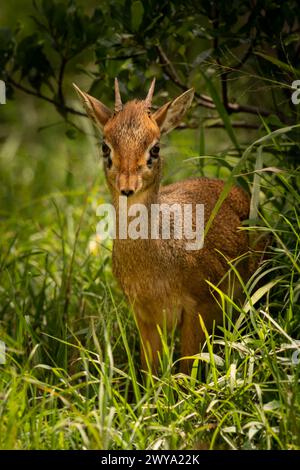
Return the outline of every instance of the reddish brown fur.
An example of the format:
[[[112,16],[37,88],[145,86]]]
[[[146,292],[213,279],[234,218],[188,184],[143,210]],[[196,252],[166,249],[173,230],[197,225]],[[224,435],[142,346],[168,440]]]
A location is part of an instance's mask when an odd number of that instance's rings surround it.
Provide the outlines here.
[[[243,220],[248,217],[249,207],[249,198],[241,188],[233,187],[215,218],[205,240],[203,249],[196,251],[186,251],[186,240],[116,239],[113,248],[113,271],[133,307],[142,340],[142,368],[147,369],[146,353],[153,369],[157,371],[158,361],[157,353],[162,349],[157,326],[172,328],[178,325],[181,329],[181,355],[188,356],[197,353],[204,340],[204,334],[200,326],[199,315],[200,313],[209,332],[214,324],[222,322],[222,313],[206,280],[218,285],[225,292],[228,287],[227,274],[229,261],[237,259],[249,251],[249,243],[247,233],[239,229]],[[142,202],[149,207],[153,203],[205,204],[205,221],[206,223],[225,184],[217,179],[195,178],[160,187],[161,171],[161,159],[157,159],[150,170],[147,166],[147,148],[160,139],[160,129],[167,131],[178,123],[191,99],[188,92],[163,107],[154,114],[150,115],[144,101],[133,101],[126,104],[121,111],[111,117],[100,122],[105,140],[112,150],[112,167],[108,169],[104,163],[105,173],[115,206],[118,206],[118,197],[124,188],[134,190],[134,195],[128,198],[128,204]],[[247,279],[250,273],[248,261],[244,259],[237,266],[243,278]],[[191,362],[182,360],[181,371],[188,372]],[[239,289],[235,289],[235,299],[240,295]],[[88,95],[84,94],[85,104],[88,100]]]
[[[106,142],[110,144],[114,151],[114,155],[113,162],[115,171],[106,173],[109,185],[113,192],[113,196],[118,196],[122,189],[131,189],[135,191],[140,190],[142,172],[144,181],[143,188],[145,191],[146,187],[145,182],[148,176],[148,186],[152,184],[158,184],[157,178],[150,177],[151,173],[146,167],[145,151],[154,140],[159,138],[160,134],[156,124],[146,111],[144,101],[131,101],[126,104],[121,112],[112,117],[105,125],[104,132]]]
[[[214,321],[221,323],[222,314],[205,280],[218,284],[228,270],[227,260],[233,260],[248,251],[248,237],[246,233],[239,230],[242,220],[248,216],[249,197],[240,188],[233,188],[216,217],[206,238],[203,249],[199,251],[186,251],[185,240],[116,240],[113,249],[113,270],[134,309],[144,344],[149,342],[153,364],[157,367],[156,351],[160,344],[156,325],[163,327],[165,321],[169,329],[176,325],[181,327],[181,352],[183,357],[199,352],[200,345],[205,339],[199,323],[198,314],[202,316],[209,331]],[[201,178],[188,180],[163,187],[156,194],[152,194],[151,202],[168,203],[180,202],[181,204],[198,202],[205,205],[205,220],[206,222],[223,188],[223,181]],[[247,262],[238,267],[245,279],[248,275]],[[190,364],[183,360],[181,369],[187,373]],[[227,279],[220,286],[225,292],[227,288]]]

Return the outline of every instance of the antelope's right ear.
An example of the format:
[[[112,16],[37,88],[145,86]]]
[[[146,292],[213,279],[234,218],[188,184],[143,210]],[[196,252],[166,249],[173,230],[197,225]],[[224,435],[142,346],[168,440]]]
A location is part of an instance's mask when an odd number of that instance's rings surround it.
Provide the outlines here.
[[[82,92],[73,82],[73,85],[79,97],[79,98],[83,105],[89,118],[94,122],[94,124],[102,130],[107,122],[112,116],[112,111],[101,102],[95,98],[84,92]]]

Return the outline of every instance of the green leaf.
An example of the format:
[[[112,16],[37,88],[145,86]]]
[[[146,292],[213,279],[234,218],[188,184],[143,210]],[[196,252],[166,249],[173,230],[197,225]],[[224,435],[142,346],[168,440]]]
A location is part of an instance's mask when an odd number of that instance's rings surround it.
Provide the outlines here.
[[[254,142],[244,151],[242,156],[237,164],[233,169],[230,175],[225,183],[222,191],[210,215],[209,219],[206,224],[204,232],[204,237],[206,236],[213,222],[213,221],[224,201],[227,197],[231,189],[234,184],[235,178],[240,172],[242,168],[252,151],[255,146],[266,142],[274,138],[282,135],[287,133],[296,128],[300,128],[300,124],[296,124],[296,125],[284,127],[276,130],[262,137]]]
[[[2,76],[5,66],[12,56],[13,55],[14,45],[14,41],[13,34],[11,30],[7,28],[0,28],[0,76]]]
[[[71,140],[72,140],[76,139],[77,135],[77,131],[74,129],[68,129],[66,132],[66,136]]]
[[[210,94],[213,100],[219,114],[222,119],[223,122],[228,135],[234,145],[239,152],[240,149],[239,145],[238,143],[228,114],[222,102],[219,97],[218,93],[211,79],[207,77],[207,76],[202,70],[201,72],[207,85]]]
[[[41,88],[42,84],[47,82],[50,77],[54,76],[54,71],[44,49],[44,41],[39,38],[38,34],[35,33],[22,39],[18,45],[17,48],[14,64],[14,71],[19,70],[21,71],[21,78],[27,77],[26,78],[32,87],[38,90]]]
[[[250,209],[249,218],[252,219],[257,219],[258,217],[259,198],[260,192],[260,176],[259,172],[261,171],[263,167],[262,146],[259,146],[257,150],[257,156],[255,166],[255,172],[253,181],[252,198],[251,196]]]
[[[257,289],[251,297],[249,301],[243,306],[243,312],[248,313],[255,304],[267,293],[277,284],[282,281],[282,278],[278,278],[274,280],[269,282],[263,286]]]
[[[255,52],[255,54],[261,57],[275,65],[282,70],[292,75],[300,77],[300,73],[293,67],[289,64],[285,63],[278,59],[272,56],[259,52]]]
[[[144,9],[143,5],[141,1],[134,1],[131,6],[131,20],[132,28],[134,31],[138,31],[140,26],[141,25],[144,13]]]

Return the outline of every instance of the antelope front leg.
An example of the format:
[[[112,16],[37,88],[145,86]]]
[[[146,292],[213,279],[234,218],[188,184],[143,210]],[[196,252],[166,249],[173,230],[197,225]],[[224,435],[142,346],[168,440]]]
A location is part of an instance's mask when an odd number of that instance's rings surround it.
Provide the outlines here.
[[[184,310],[181,328],[181,357],[192,356],[199,353],[205,341],[205,334],[200,325],[199,314],[200,314],[204,322],[206,328],[209,334],[212,330],[214,322],[219,325],[222,321],[222,313],[216,302],[214,300],[203,304],[192,311],[190,310]],[[181,360],[180,371],[188,375],[190,375],[193,363],[193,360]]]
[[[184,311],[182,320],[181,329],[181,357],[192,356],[200,352],[201,346],[205,340],[205,336],[200,326],[198,315],[194,312]],[[190,375],[193,363],[193,360],[189,359],[185,359],[180,361],[180,372],[185,374]]]
[[[140,335],[141,341],[141,359],[142,369],[146,371],[150,368],[153,373],[157,374],[159,366],[159,362],[158,353],[161,353],[162,347],[161,340],[158,332],[157,325],[153,323],[148,323],[141,320],[138,316],[136,317]]]

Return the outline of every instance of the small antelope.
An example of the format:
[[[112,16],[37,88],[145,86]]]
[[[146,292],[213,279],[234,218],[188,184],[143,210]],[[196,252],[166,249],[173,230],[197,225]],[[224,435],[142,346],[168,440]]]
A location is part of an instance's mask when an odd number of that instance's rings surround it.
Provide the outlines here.
[[[167,239],[128,239],[115,238],[113,248],[113,271],[133,308],[141,338],[141,360],[143,369],[147,370],[147,363],[156,373],[159,365],[158,354],[161,350],[161,340],[157,326],[162,328],[166,325],[169,330],[178,325],[181,330],[181,357],[191,356],[198,353],[205,338],[199,319],[200,314],[208,331],[212,331],[213,323],[222,323],[222,312],[206,280],[218,285],[224,293],[228,287],[228,261],[233,261],[249,251],[248,233],[239,229],[243,220],[248,218],[250,199],[240,187],[233,187],[214,220],[205,238],[202,249],[192,251],[186,250],[186,240],[173,238]],[[119,208],[119,196],[125,197],[129,207],[136,202],[149,208],[153,204],[203,204],[205,213],[204,223],[206,223],[224,186],[223,181],[217,179],[199,178],[190,179],[161,187],[162,163],[159,144],[161,136],[177,126],[192,102],[194,90],[190,89],[152,113],[151,106],[155,82],[153,81],[145,100],[135,100],[122,104],[117,78],[115,84],[115,105],[113,111],[95,98],[82,91],[74,85],[88,115],[103,134],[102,146],[104,170],[115,208]],[[244,257],[237,268],[244,279],[248,278],[251,272],[249,260]],[[192,363],[190,359],[181,360],[181,371],[188,374]],[[240,293],[237,289],[234,295],[238,297]]]

